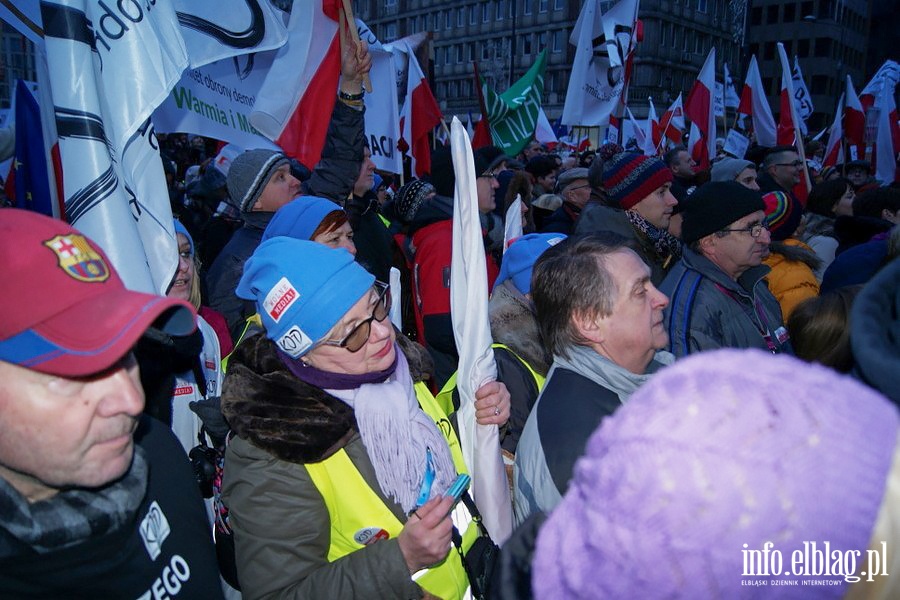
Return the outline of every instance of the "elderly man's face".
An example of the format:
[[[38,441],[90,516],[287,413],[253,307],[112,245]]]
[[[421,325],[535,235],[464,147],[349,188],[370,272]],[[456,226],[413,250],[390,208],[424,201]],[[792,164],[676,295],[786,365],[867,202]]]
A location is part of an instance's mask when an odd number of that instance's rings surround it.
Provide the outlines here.
[[[847,173],[847,179],[856,187],[862,186],[868,178],[868,174],[866,170],[862,168],[856,167],[848,170]]]
[[[32,501],[48,497],[65,487],[99,487],[121,477],[130,467],[133,454],[133,433],[144,404],[144,394],[140,384],[137,363],[130,353],[118,363],[104,372],[83,378],[67,378],[49,375],[0,361],[0,432],[0,475]]]
[[[590,199],[590,186],[587,179],[576,179],[567,185],[562,194],[566,201],[580,208],[584,207]]]
[[[663,310],[669,302],[668,298],[651,283],[649,267],[632,250],[621,250],[605,257],[606,268],[615,283],[616,293],[611,315],[599,319],[601,341],[597,350],[610,360],[634,373],[643,374],[657,351],[666,347],[669,340],[663,321]]]
[[[674,175],[684,178],[689,178],[693,177],[696,163],[687,151],[682,151],[677,154],[676,158],[671,167],[671,169]]]
[[[759,227],[757,236],[753,237],[753,231],[765,222],[765,213],[761,211],[756,211],[732,223],[726,228],[727,234],[721,237],[714,235],[709,235],[701,245],[704,254],[732,278],[735,280],[749,268],[760,265],[762,261],[768,254],[768,248],[771,241],[770,233],[766,227]]]

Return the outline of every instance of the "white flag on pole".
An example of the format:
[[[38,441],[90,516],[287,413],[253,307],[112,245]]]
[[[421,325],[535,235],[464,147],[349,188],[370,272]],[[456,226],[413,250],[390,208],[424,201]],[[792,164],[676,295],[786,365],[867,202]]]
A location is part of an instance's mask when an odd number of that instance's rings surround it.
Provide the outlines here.
[[[576,47],[574,60],[561,121],[564,125],[606,126],[615,107],[619,104],[625,82],[625,63],[634,46],[634,33],[638,7],[638,0],[621,0],[605,14],[601,16],[598,0],[586,0],[569,38],[569,43]]]
[[[806,129],[805,121],[813,114],[814,110],[812,99],[804,80],[797,56],[795,54],[791,76],[794,86],[794,99],[796,108],[798,115],[803,123],[802,128],[805,135]]]
[[[523,235],[522,214],[522,209],[523,205],[521,195],[517,194],[516,198],[510,205],[506,212],[505,219],[504,240],[503,253],[505,254],[510,245],[514,240]]]
[[[508,483],[500,452],[499,433],[497,425],[477,425],[475,414],[475,392],[485,383],[496,380],[497,370],[491,346],[492,342],[488,317],[488,294],[486,266],[480,221],[478,216],[476,179],[471,143],[461,122],[454,116],[451,125],[451,150],[454,170],[456,174],[453,219],[453,238],[451,280],[451,312],[454,335],[459,353],[457,383],[460,399],[460,406],[457,415],[462,452],[471,476],[473,494],[491,538],[498,544],[502,544],[512,532],[512,511]]]

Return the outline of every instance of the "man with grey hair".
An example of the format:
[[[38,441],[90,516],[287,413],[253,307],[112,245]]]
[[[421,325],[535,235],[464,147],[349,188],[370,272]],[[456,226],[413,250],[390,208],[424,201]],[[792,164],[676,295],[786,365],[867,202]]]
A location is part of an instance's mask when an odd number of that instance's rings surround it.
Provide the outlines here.
[[[551,214],[545,222],[542,229],[542,233],[560,233],[568,235],[572,234],[578,217],[590,198],[591,189],[588,180],[588,168],[578,167],[564,171],[557,179],[557,192],[563,199],[563,204]]]
[[[544,387],[527,421],[517,448],[514,472],[514,504],[516,522],[520,523],[533,513],[553,509],[566,491],[576,459],[582,454],[587,441],[602,419],[610,414],[656,371],[675,360],[669,352],[659,352],[668,344],[668,336],[663,325],[663,311],[669,300],[650,281],[650,269],[623,238],[610,234],[593,233],[569,238],[543,253],[534,266],[531,291],[543,339],[554,358]]]

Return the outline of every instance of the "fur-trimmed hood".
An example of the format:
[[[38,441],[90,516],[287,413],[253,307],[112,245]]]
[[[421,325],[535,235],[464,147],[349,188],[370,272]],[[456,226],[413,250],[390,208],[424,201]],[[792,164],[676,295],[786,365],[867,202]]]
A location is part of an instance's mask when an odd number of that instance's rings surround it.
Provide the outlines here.
[[[781,256],[784,260],[805,263],[811,270],[815,271],[821,266],[822,262],[820,258],[805,244],[797,240],[787,240],[783,242],[772,241],[769,246],[771,254]],[[768,259],[765,263],[773,267],[777,260],[770,261]]]
[[[222,389],[222,411],[232,430],[241,438],[282,460],[299,464],[324,460],[346,445],[358,429],[354,412],[349,405],[319,389],[304,382],[292,374],[278,355],[276,344],[263,335],[255,335],[239,345],[230,358],[228,373]],[[412,342],[399,340],[402,335],[398,335],[398,343],[407,358],[414,381],[420,381],[427,368],[422,362],[422,353],[408,351]]]
[[[515,288],[509,280],[494,287],[489,306],[489,316],[492,335],[495,342],[505,344],[530,365],[534,370],[545,376],[553,359],[546,351],[530,301]]]

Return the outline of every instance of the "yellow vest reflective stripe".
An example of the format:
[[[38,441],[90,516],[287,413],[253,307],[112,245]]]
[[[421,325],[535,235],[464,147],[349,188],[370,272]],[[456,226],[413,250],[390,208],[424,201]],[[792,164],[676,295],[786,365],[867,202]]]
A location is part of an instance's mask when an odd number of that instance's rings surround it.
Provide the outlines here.
[[[327,559],[332,562],[364,547],[366,541],[374,543],[385,536],[396,538],[401,532],[403,525],[374,490],[370,488],[343,448],[324,461],[304,465],[325,502],[331,522],[330,543]],[[412,577],[416,583],[431,594],[447,600],[467,598],[469,583],[459,555],[452,547],[447,557],[440,565],[419,571]],[[439,408],[427,386],[418,382],[414,388],[421,408],[433,419],[446,438],[455,467],[459,473],[467,473],[458,439],[445,413]],[[478,535],[478,528],[461,501],[454,510],[452,516],[453,522],[463,534],[463,551],[467,552]]]
[[[454,410],[452,397],[453,391],[456,388],[457,374],[455,371],[437,395],[436,400],[441,409],[447,414],[452,414]],[[546,378],[533,369],[529,363],[528,363],[510,348],[503,344],[495,343],[490,346],[496,348],[505,349],[521,362],[532,376],[536,384],[538,393],[542,390]]]
[[[244,328],[241,333],[238,339],[235,343],[231,353],[221,359],[221,365],[222,371],[224,374],[227,370],[227,365],[231,356],[237,348],[239,344],[243,342],[248,337],[249,333],[262,328],[262,322],[259,313],[255,313],[246,319]]]

